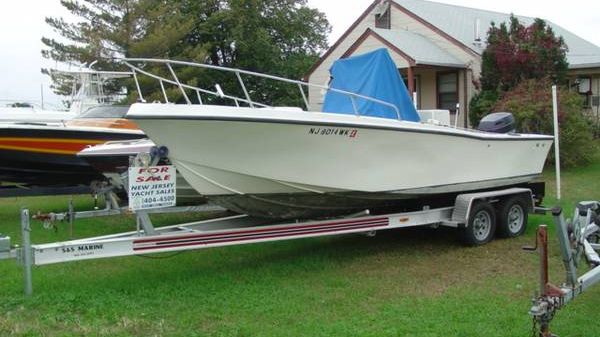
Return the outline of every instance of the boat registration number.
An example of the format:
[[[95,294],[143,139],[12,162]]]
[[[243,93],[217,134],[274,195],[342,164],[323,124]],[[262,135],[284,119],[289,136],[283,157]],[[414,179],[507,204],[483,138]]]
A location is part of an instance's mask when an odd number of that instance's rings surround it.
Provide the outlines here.
[[[352,138],[356,138],[358,135],[358,130],[356,129],[343,128],[315,127],[308,130],[308,135],[329,136],[338,136]]]

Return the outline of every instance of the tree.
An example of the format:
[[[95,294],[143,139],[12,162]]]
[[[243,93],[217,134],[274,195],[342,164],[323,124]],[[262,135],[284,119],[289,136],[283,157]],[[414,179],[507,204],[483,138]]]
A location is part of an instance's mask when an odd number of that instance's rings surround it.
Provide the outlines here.
[[[518,85],[505,94],[492,106],[492,111],[510,111],[514,113],[517,124],[517,129],[523,132],[545,134],[553,134],[552,98],[550,88],[554,80],[548,77],[541,79],[530,79],[521,81]],[[582,99],[578,93],[566,90],[559,90],[558,102],[559,100],[558,112],[560,131],[561,164],[566,167],[586,164],[590,162],[597,151],[594,146],[590,124],[581,112],[582,106]],[[553,152],[548,159],[549,164],[553,162]]]
[[[493,23],[487,35],[487,46],[482,55],[482,71],[480,81],[481,92],[473,98],[470,104],[470,115],[472,123],[477,123],[489,110],[497,100],[524,80],[550,78],[553,83],[564,83],[568,66],[566,55],[568,49],[562,37],[557,37],[550,26],[543,20],[538,18],[529,26],[525,26],[519,22],[517,18],[511,15],[509,25],[503,23],[498,27]]]
[[[230,67],[272,74],[294,79],[299,79],[318,58],[320,52],[327,48],[326,38],[331,28],[324,14],[315,9],[307,8],[307,0],[211,0],[184,2],[184,9],[198,18],[187,38],[189,44],[201,43],[207,52],[206,62],[213,65]],[[285,85],[271,81],[245,77],[244,79],[253,99],[268,104],[299,104],[301,99],[297,86]],[[238,96],[244,96],[236,78],[230,75],[212,71],[201,71],[189,73],[193,83],[206,87],[210,87],[217,83],[228,93]],[[219,99],[208,97],[208,101],[219,101]],[[225,100],[218,103],[232,103]],[[181,94],[175,91],[176,96]]]
[[[60,62],[89,63],[99,59],[98,69],[114,69],[118,67],[110,58],[117,57],[172,58],[272,73],[288,77],[299,78],[317,58],[320,51],[327,47],[326,40],[330,27],[323,13],[307,7],[306,0],[127,0],[61,0],[62,5],[82,21],[70,24],[59,18],[47,18],[47,23],[63,37],[62,41],[46,38],[42,40],[48,48],[42,52],[44,56]],[[236,79],[224,78],[220,75],[205,71],[187,69],[180,79],[184,83],[208,86],[220,83],[226,91],[235,91],[239,96]],[[256,92],[266,93],[264,98],[268,104],[288,99],[288,90],[278,86]],[[162,99],[158,83],[147,78],[140,78],[142,89],[149,99]],[[175,88],[167,88],[170,101],[182,101],[182,94]],[[58,82],[54,89],[59,93],[65,94],[65,86]],[[156,72],[167,74],[164,69],[154,68]],[[138,94],[132,93],[130,101]]]
[[[527,27],[520,23],[517,18],[511,15],[509,28],[504,22],[498,28],[493,24],[488,33],[488,44],[482,55],[482,71],[481,82],[483,90],[494,90],[507,91],[513,88],[524,79],[541,79],[549,76],[555,83],[563,83],[569,66],[566,57],[567,47],[562,37],[555,36],[552,29],[544,20],[537,18],[534,23]]]

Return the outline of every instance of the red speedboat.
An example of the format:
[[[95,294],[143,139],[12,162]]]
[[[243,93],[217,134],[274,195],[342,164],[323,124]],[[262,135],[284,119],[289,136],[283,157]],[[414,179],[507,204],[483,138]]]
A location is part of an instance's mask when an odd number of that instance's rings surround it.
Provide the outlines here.
[[[101,106],[89,110],[79,118],[61,123],[0,123],[0,182],[29,186],[63,186],[86,185],[95,180],[103,180],[104,176],[85,161],[77,156],[78,152],[91,145],[101,144],[113,140],[126,140],[144,138],[144,133],[132,122],[122,118],[129,107]]]

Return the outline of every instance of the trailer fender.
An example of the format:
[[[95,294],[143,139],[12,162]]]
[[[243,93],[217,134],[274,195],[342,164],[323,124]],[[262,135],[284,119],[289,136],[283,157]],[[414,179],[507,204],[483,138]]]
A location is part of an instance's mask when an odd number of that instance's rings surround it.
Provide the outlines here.
[[[500,198],[517,195],[523,195],[527,196],[527,200],[531,200],[531,203],[528,203],[528,211],[531,212],[534,210],[534,201],[531,189],[525,188],[509,188],[509,189],[481,192],[460,194],[456,198],[452,215],[452,221],[458,223],[460,227],[466,227],[469,222],[469,218],[474,202],[479,200],[490,201]]]

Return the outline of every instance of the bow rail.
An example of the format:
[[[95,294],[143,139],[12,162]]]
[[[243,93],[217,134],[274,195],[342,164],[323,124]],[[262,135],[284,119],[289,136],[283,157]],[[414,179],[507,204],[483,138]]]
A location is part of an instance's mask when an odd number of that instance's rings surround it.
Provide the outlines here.
[[[241,103],[247,104],[251,107],[263,107],[268,108],[272,106],[252,100],[249,92],[242,78],[243,75],[261,78],[291,84],[297,85],[304,103],[307,110],[311,109],[304,88],[308,88],[313,87],[328,91],[335,92],[349,97],[352,103],[354,113],[357,117],[361,115],[356,102],[357,99],[363,99],[369,101],[391,108],[395,111],[398,120],[401,120],[400,111],[396,106],[388,102],[371,97],[347,91],[316,84],[240,69],[189,62],[164,59],[138,58],[125,58],[120,60],[131,69],[139,98],[142,102],[146,102],[142,92],[138,77],[138,73],[144,75],[159,81],[161,90],[165,103],[170,103],[164,84],[166,83],[178,87],[184,99],[188,105],[194,104],[188,95],[186,89],[195,93],[198,104],[204,104],[202,98],[202,94],[209,95],[231,100],[239,107]],[[218,84],[215,85],[216,91],[209,90],[181,82],[174,69],[173,66],[180,66],[200,68],[215,70],[231,73],[235,75],[244,94],[244,98],[226,94]],[[143,65],[148,63],[164,64],[173,78],[170,79],[143,69]]]

